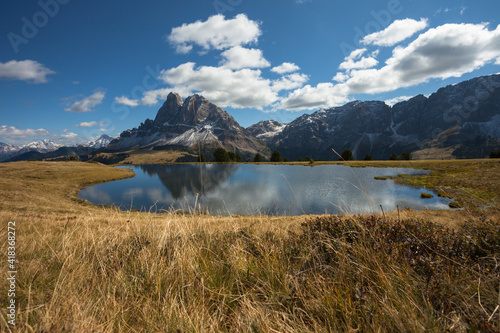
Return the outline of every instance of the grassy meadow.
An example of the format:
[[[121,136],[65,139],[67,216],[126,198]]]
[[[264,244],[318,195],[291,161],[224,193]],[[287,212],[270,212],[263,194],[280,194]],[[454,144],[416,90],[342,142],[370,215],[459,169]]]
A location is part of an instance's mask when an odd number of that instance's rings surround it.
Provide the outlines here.
[[[7,324],[8,284],[5,279],[0,285],[0,332],[380,332],[499,332],[500,326],[500,160],[458,160],[450,161],[343,162],[353,167],[376,166],[412,167],[436,170],[428,176],[400,176],[395,181],[410,185],[431,188],[451,197],[464,208],[451,211],[420,211],[404,210],[369,216],[213,216],[201,214],[153,214],[118,210],[112,207],[97,207],[76,197],[80,187],[133,176],[133,171],[92,163],[68,162],[21,162],[0,164],[0,242],[4,260],[2,268],[7,266],[7,222],[16,221],[16,298],[17,310],[16,327]]]

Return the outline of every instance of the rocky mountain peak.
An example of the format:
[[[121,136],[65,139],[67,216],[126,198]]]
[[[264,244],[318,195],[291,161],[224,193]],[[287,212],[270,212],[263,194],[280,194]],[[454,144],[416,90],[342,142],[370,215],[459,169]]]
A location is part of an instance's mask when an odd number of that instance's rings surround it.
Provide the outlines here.
[[[155,124],[160,125],[164,123],[169,121],[173,114],[177,114],[181,108],[184,102],[181,96],[176,93],[171,92],[168,96],[162,107],[159,110],[154,121]]]
[[[181,107],[184,102],[184,101],[180,95],[174,92],[170,92],[165,102],[164,101],[164,105],[166,104],[172,107]]]
[[[158,146],[176,146],[193,147],[204,146],[210,149],[217,147],[223,147],[231,151],[240,151],[243,155],[260,153],[265,156],[269,155],[269,151],[265,144],[249,134],[246,130],[239,125],[229,113],[217,106],[201,95],[196,94],[188,97],[184,100],[177,93],[170,93],[165,102],[159,110],[154,121],[148,119],[137,128],[122,132],[119,139],[113,141],[106,149],[113,151],[135,148],[142,149],[152,149]]]
[[[197,126],[203,126],[205,122],[217,123],[221,126],[225,126],[223,123],[229,122],[232,127],[239,127],[234,118],[225,111],[218,107],[202,96],[197,94],[189,96],[184,101],[177,93],[170,93],[162,107],[160,108],[154,121],[154,126],[160,127],[180,125]]]

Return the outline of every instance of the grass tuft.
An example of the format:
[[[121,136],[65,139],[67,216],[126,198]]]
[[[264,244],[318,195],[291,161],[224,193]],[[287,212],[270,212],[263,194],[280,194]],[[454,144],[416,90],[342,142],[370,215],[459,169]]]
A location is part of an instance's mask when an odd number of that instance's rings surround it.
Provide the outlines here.
[[[434,197],[434,195],[428,193],[422,192],[420,194],[421,199],[430,199]]]

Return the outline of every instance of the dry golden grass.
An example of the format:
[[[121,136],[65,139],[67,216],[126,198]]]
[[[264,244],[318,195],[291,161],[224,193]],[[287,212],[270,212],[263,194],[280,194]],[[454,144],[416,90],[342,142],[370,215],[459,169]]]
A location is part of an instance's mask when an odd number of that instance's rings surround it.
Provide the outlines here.
[[[441,148],[437,147],[428,148],[413,152],[412,155],[415,160],[430,160],[451,159],[455,159],[453,152],[459,147],[453,146],[449,147],[445,147]]]
[[[346,227],[339,239],[316,229],[315,224],[300,225],[304,221],[317,217],[217,216],[137,213],[110,208],[98,208],[75,198],[79,187],[110,180],[131,177],[131,171],[96,164],[64,162],[20,162],[0,165],[0,213],[2,253],[6,253],[7,243],[6,225],[8,221],[16,221],[18,279],[16,293],[18,324],[15,329],[0,319],[1,332],[34,332],[263,332],[388,331],[393,332],[491,330],[500,329],[498,305],[499,267],[491,263],[500,259],[497,253],[491,253],[474,267],[452,259],[441,258],[435,275],[420,272],[419,267],[375,247],[369,231],[355,242],[350,242],[351,233],[362,229]],[[436,220],[455,227],[467,221],[483,222],[493,220],[492,228],[498,227],[498,214],[474,208],[456,212],[418,212],[406,210],[384,214],[383,221],[414,220]],[[478,168],[476,161],[471,164],[424,164],[434,169],[448,168],[464,178]],[[0,304],[4,320],[7,301],[7,284],[0,283]],[[481,176],[468,182],[463,179],[456,184],[467,184],[475,192],[488,177]],[[486,164],[481,166],[491,177],[499,175],[498,164]],[[486,193],[497,193],[495,189],[484,184]],[[352,217],[352,221],[364,221],[366,217]],[[397,252],[403,243],[389,248]]]
[[[152,150],[132,150],[118,153],[100,153],[97,155],[97,160],[105,160],[107,164],[127,165],[160,164],[168,164],[175,163],[178,159],[187,157],[196,158],[196,156],[190,153],[176,150],[158,150],[160,151]],[[126,158],[117,158],[122,155],[126,155]],[[116,160],[116,162],[112,161]]]
[[[81,211],[82,207],[75,205],[76,195],[81,187],[90,185],[134,176],[133,170],[125,169],[121,170],[104,166],[99,164],[67,162],[18,162],[0,164],[0,210],[7,211],[56,213],[73,212]]]
[[[132,164],[136,165],[149,164],[155,164],[174,163],[178,159],[187,156],[191,156],[191,154],[185,152],[177,151],[148,151],[141,150],[137,151],[133,151],[127,152],[131,155],[124,160],[118,164]]]

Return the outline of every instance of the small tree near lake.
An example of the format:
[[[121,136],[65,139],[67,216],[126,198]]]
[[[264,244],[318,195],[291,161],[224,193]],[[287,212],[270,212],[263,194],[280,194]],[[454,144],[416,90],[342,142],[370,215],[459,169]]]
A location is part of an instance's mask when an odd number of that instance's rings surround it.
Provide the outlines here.
[[[270,161],[273,162],[283,162],[283,158],[280,152],[276,150],[272,153]]]
[[[500,151],[494,151],[490,153],[489,157],[492,158],[500,158]]]
[[[259,163],[259,162],[263,162],[263,158],[261,154],[259,153],[257,153],[254,158],[254,162]]]
[[[390,155],[389,160],[399,160],[399,156],[396,154],[394,153]]]
[[[354,157],[352,151],[349,149],[344,149],[341,154],[341,158],[338,159],[341,161],[347,161],[354,160]]]
[[[213,152],[215,162],[223,163],[225,162],[229,162],[230,160],[230,158],[228,152],[223,148],[219,147]]]
[[[413,158],[411,153],[407,152],[403,152],[399,157],[400,160],[412,160],[412,158]]]

